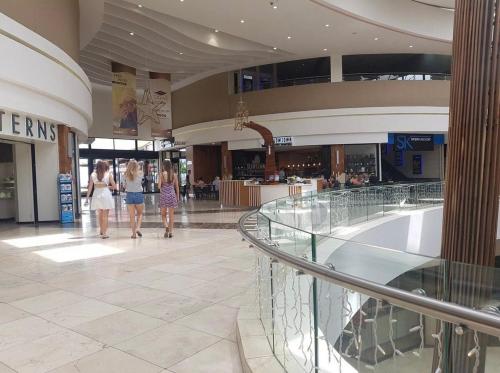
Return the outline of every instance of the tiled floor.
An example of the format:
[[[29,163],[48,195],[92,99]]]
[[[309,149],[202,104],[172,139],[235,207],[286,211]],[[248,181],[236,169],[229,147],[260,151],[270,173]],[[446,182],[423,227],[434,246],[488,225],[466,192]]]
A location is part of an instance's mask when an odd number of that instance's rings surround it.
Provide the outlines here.
[[[88,211],[84,214],[82,222],[73,227],[63,228],[53,225],[35,227],[20,225],[2,225],[0,240],[0,372],[105,373],[151,373],[155,372],[194,373],[198,372],[237,373],[241,371],[235,332],[236,315],[243,294],[252,282],[253,255],[234,229],[212,229],[178,228],[173,239],[164,239],[156,209],[149,208],[146,220],[155,226],[143,229],[144,238],[131,241],[127,221],[128,217],[121,205],[111,220],[110,239],[102,240],[96,236],[95,219]],[[217,211],[218,206],[208,202],[184,207],[176,217],[188,223],[235,223],[242,211]]]

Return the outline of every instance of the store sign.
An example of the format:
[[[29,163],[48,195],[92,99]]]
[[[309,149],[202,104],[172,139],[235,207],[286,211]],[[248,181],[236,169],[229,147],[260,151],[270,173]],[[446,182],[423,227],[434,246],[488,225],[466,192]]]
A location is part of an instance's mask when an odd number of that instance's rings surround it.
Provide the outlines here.
[[[41,141],[53,143],[57,142],[57,125],[40,118],[0,109],[0,135],[31,140]]]
[[[435,144],[444,144],[444,135],[440,134],[398,134],[388,133],[388,144],[392,144],[394,151],[433,151]]]
[[[293,145],[293,138],[290,136],[283,136],[279,137],[274,137],[274,144],[278,146],[289,146]]]

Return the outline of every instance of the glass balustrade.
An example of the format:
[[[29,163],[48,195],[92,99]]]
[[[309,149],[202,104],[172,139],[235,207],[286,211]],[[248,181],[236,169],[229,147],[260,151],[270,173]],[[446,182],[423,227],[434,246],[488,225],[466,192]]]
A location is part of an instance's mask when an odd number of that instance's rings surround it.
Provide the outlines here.
[[[355,230],[357,224],[398,212],[436,206],[443,203],[444,183],[426,183],[374,187],[306,194],[284,198],[264,205],[257,214],[257,230],[241,233],[258,247],[255,265],[256,282],[255,297],[260,319],[275,357],[287,372],[452,372],[497,372],[500,359],[500,269],[481,267],[413,254],[396,248],[380,247],[342,238],[343,230]]]

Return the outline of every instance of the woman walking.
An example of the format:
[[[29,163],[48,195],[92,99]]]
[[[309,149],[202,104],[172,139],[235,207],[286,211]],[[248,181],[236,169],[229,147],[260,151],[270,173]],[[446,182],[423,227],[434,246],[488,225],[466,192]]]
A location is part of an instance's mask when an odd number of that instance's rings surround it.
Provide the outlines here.
[[[160,199],[160,206],[162,219],[165,229],[164,238],[173,238],[174,213],[174,209],[177,208],[179,199],[179,186],[177,178],[173,170],[172,165],[170,160],[164,160],[162,166],[162,172],[159,179]],[[167,212],[168,214],[168,225],[167,222]]]
[[[117,186],[114,181],[113,176],[108,172],[109,166],[106,161],[99,160],[96,165],[96,169],[91,175],[89,186],[89,194],[93,189],[93,195],[91,205],[91,210],[97,210],[98,214],[98,219],[100,230],[100,235],[102,239],[106,239],[110,237],[107,235],[108,225],[109,210],[114,208],[114,202],[111,190],[116,190]]]
[[[142,237],[141,228],[143,214],[144,204],[143,188],[142,187],[143,174],[136,159],[129,159],[125,173],[125,180],[126,202],[130,219],[130,225],[132,232],[131,239],[136,239],[137,236]]]

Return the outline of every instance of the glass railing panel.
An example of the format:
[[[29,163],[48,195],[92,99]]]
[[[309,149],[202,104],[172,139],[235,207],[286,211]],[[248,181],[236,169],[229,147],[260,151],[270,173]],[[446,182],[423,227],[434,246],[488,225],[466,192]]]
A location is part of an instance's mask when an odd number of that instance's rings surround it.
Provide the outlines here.
[[[316,365],[315,330],[314,325],[314,313],[313,278],[285,265],[276,263],[274,267],[276,274],[274,283],[275,291],[274,303],[275,307],[274,318],[275,331],[274,340],[274,352],[277,359],[287,372],[313,372]]]
[[[274,345],[274,335],[273,310],[274,308],[272,296],[272,283],[273,285],[272,276],[272,265],[271,260],[268,256],[262,255],[257,255],[256,261],[256,303],[258,307],[259,316],[262,323],[265,334],[271,347]]]
[[[276,217],[277,217],[276,221],[289,226],[295,226],[295,214],[294,216],[295,209],[294,202],[293,198],[289,197],[284,197],[286,198],[281,198],[276,200]]]
[[[276,222],[271,222],[271,240],[276,249],[294,256],[304,258],[311,259],[312,234],[302,231],[293,228]]]
[[[355,189],[351,189],[348,195],[348,207],[349,221],[349,225],[359,224],[368,220],[368,212],[367,208],[368,204],[367,188],[357,188]]]
[[[311,212],[312,220],[312,232],[315,233],[329,235],[331,232],[331,219],[330,215],[331,211],[331,200],[332,192],[328,193],[320,193],[316,194],[313,198],[313,207]]]

